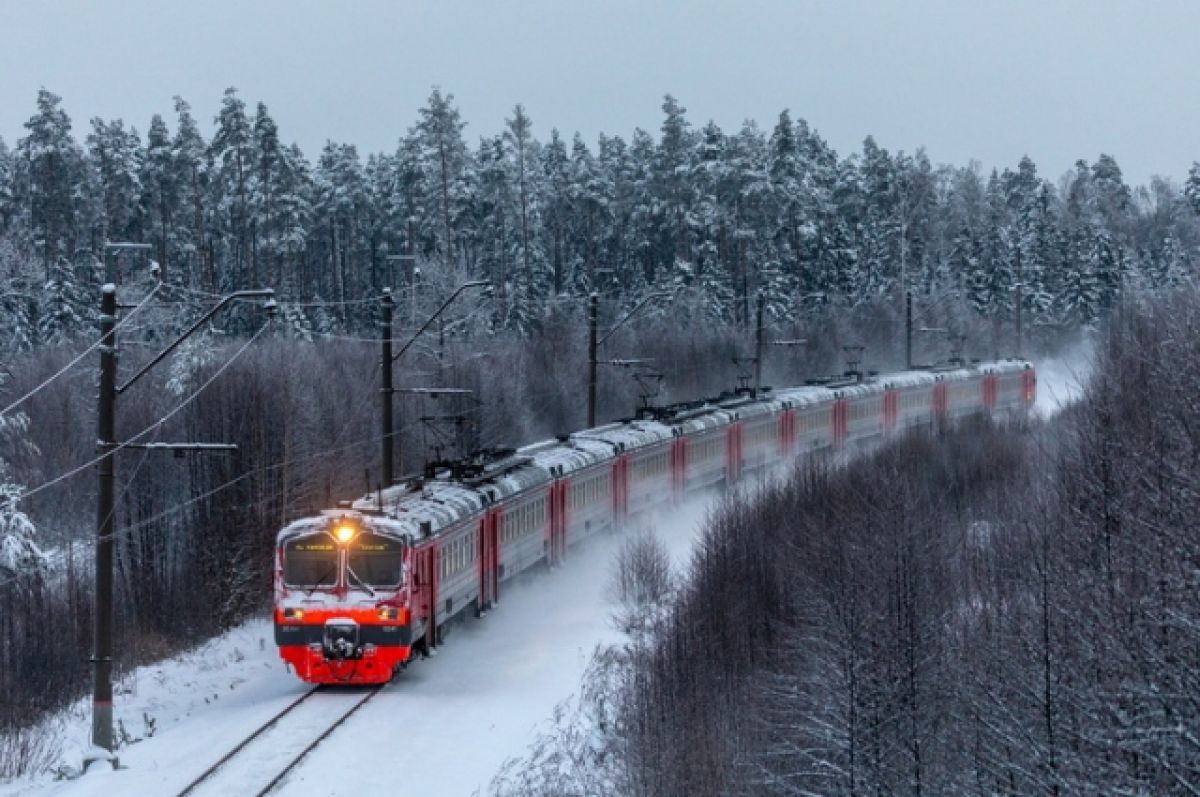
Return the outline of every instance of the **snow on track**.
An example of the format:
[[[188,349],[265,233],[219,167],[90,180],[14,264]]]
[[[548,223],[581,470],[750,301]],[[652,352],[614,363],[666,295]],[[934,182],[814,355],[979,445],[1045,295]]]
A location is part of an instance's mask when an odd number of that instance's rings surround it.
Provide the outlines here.
[[[417,661],[312,752],[274,793],[286,795],[340,795],[386,793],[468,795],[485,788],[507,758],[525,753],[540,726],[549,722],[556,705],[576,692],[596,645],[621,639],[609,620],[614,609],[608,595],[615,555],[626,534],[602,534],[570,550],[567,561],[550,572],[540,568],[502,587],[499,606],[484,618],[453,625],[434,658]],[[113,795],[175,795],[252,731],[310,688],[288,673],[276,654],[269,621],[253,621],[183,657],[139,670],[130,683],[134,692],[117,696],[116,713],[133,735],[144,735],[143,712],[158,725],[153,736],[119,750],[122,770],[97,767],[77,781],[53,782],[46,779],[0,784],[0,797],[109,797]],[[652,522],[678,563],[687,559],[707,505],[698,500]],[[86,702],[72,709],[70,750],[83,749],[89,725]],[[225,791],[228,797],[254,789],[248,781],[242,788]]]

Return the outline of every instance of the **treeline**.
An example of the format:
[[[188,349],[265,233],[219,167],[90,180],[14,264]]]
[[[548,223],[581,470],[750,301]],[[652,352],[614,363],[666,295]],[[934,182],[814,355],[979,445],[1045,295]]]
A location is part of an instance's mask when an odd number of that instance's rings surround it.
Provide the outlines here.
[[[710,521],[684,584],[653,632],[597,659],[580,709],[524,763],[511,764],[493,789],[508,795],[609,793],[637,795],[1088,794],[1192,794],[1200,787],[1200,606],[1197,600],[1200,422],[1195,396],[1200,387],[1194,327],[1200,320],[1200,297],[1192,293],[1155,307],[1125,307],[1106,338],[1084,399],[1052,424],[1022,429],[979,420],[906,438],[853,465],[809,464],[784,482],[727,501]]]
[[[593,147],[578,135],[535,137],[531,116],[518,104],[503,129],[469,141],[453,96],[435,89],[393,151],[363,156],[352,143],[328,142],[312,161],[284,138],[263,102],[250,109],[234,88],[226,91],[209,135],[180,97],[169,119],[155,114],[143,132],[121,119],[93,119],[78,133],[57,96],[43,89],[23,136],[10,148],[0,141],[0,311],[6,320],[0,340],[3,349],[27,348],[90,331],[105,241],[148,241],[173,286],[215,292],[270,284],[291,301],[343,302],[376,295],[386,286],[420,292],[430,272],[457,268],[498,285],[492,326],[528,331],[542,322],[550,298],[594,292],[631,302],[655,289],[691,289],[705,298],[708,317],[747,320],[755,293],[764,292],[772,318],[786,318],[832,303],[855,305],[909,288],[919,296],[952,294],[988,318],[1011,318],[1018,293],[1030,325],[1090,325],[1128,287],[1171,287],[1191,274],[1200,237],[1200,168],[1194,165],[1184,187],[1163,178],[1132,188],[1111,156],[1078,162],[1057,182],[1040,173],[1031,159],[986,175],[975,165],[935,166],[924,153],[889,152],[867,136],[860,152],[840,157],[808,123],[783,111],[768,132],[749,121],[736,132],[691,124],[681,103],[666,96],[659,134],[603,135]],[[307,331],[328,332],[369,321],[368,307],[295,307],[290,322]]]

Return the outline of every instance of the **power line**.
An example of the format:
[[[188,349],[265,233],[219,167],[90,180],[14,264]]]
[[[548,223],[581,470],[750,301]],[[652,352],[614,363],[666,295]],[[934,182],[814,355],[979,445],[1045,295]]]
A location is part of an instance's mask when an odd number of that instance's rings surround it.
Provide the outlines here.
[[[379,442],[383,436],[376,435],[371,437],[359,439],[334,448],[323,448],[301,457],[285,459],[247,471],[201,494],[149,517],[118,529],[107,537],[97,538],[116,540],[126,537],[136,531],[178,513],[191,506],[208,499],[253,476],[323,458],[358,447]],[[402,432],[419,426],[419,422],[411,422],[393,430],[393,437]],[[26,574],[19,574],[0,581],[0,588],[21,579]],[[122,494],[122,497],[132,483],[132,476]],[[250,506],[260,506],[269,499],[264,500]],[[75,541],[70,541],[67,546],[72,546]],[[143,463],[148,452],[143,455]]]
[[[105,458],[127,447],[157,428],[180,412],[196,398],[241,356],[270,325],[268,321],[228,360],[202,385],[173,409],[149,426],[102,454],[91,460],[23,493],[19,498],[24,499],[37,494],[95,465]]]
[[[102,344],[104,337],[102,336],[91,345],[58,371],[34,388],[0,411],[1,418],[56,380]],[[114,331],[118,330],[128,322],[139,311],[144,307],[162,286],[161,281],[123,318],[114,327]]]

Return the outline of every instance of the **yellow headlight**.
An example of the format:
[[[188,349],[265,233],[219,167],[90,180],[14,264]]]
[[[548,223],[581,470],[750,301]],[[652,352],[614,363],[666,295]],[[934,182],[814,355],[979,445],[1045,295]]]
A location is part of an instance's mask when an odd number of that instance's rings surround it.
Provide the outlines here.
[[[356,529],[350,525],[341,525],[335,528],[334,533],[335,538],[341,543],[347,543],[356,535]]]

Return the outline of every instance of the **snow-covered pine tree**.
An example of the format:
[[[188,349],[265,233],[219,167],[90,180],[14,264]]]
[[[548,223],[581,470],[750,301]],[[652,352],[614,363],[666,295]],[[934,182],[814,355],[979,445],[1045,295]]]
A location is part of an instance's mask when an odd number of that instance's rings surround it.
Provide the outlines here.
[[[39,453],[28,437],[29,418],[21,411],[0,417],[0,579],[6,580],[17,574],[28,575],[47,567],[46,557],[35,542],[36,528],[27,515],[19,509],[19,501],[24,488],[17,482],[11,463],[16,458],[31,462]],[[0,389],[8,376],[0,369]]]
[[[518,275],[513,305],[521,309],[522,327],[532,329],[539,325],[545,313],[544,301],[553,294],[553,277],[542,234],[543,226],[541,222],[542,207],[540,199],[543,193],[540,170],[537,166],[540,147],[527,129],[523,145],[520,132],[522,127],[531,127],[531,121],[519,105],[514,111],[505,139],[509,170],[514,186],[514,213],[519,219],[519,252],[514,253]]]
[[[1054,298],[1060,287],[1062,264],[1060,257],[1062,251],[1061,234],[1056,213],[1056,202],[1052,185],[1046,180],[1039,185],[1033,219],[1032,239],[1029,251],[1029,261],[1024,268],[1026,307],[1030,314],[1030,324],[1054,323]]]
[[[591,152],[580,135],[576,134],[573,140],[569,168],[571,191],[571,258],[568,282],[573,292],[578,295],[584,295],[598,288],[602,280],[598,270],[608,266],[600,261],[607,220],[608,199],[606,183]]]
[[[15,203],[14,186],[14,167],[12,154],[1,135],[0,138],[0,235],[8,232],[16,217],[18,211]]]
[[[436,250],[444,264],[451,265],[457,259],[451,213],[453,201],[452,191],[454,184],[461,176],[468,157],[467,148],[462,136],[465,126],[455,105],[453,94],[443,95],[440,88],[435,85],[425,106],[419,109],[419,119],[411,134],[418,144],[427,195],[423,204],[426,217],[421,219],[420,226],[441,231]]]
[[[643,289],[645,282],[644,273],[639,264],[636,249],[631,240],[634,187],[628,146],[621,137],[601,134],[598,139],[596,162],[600,177],[604,182],[604,194],[608,197],[607,222],[602,258],[611,270],[606,288],[614,295],[622,295]]]
[[[273,219],[274,236],[269,242],[269,252],[276,263],[272,279],[277,290],[292,295],[302,291],[306,296],[308,287],[304,282],[301,270],[309,242],[309,230],[312,224],[312,179],[309,165],[298,145],[294,144],[281,151],[274,180]]]
[[[171,144],[172,165],[179,194],[180,217],[176,233],[183,269],[178,282],[191,287],[202,287],[215,291],[219,285],[212,242],[209,238],[209,222],[211,213],[209,184],[212,170],[207,147],[187,102],[177,95],[173,101],[177,119],[176,132]]]
[[[225,265],[226,280],[223,287],[247,288],[258,284],[257,275],[251,271],[252,265],[249,254],[249,231],[250,227],[249,188],[254,166],[254,140],[252,128],[245,111],[245,104],[234,87],[226,88],[215,122],[217,129],[208,148],[215,168],[210,185],[216,210],[216,231],[219,236],[219,258]]]
[[[885,293],[890,290],[899,263],[898,248],[898,231],[896,205],[895,167],[887,150],[879,146],[871,135],[864,140],[860,167],[863,213],[861,222],[860,267],[864,297]]]
[[[631,138],[629,151],[631,187],[629,244],[639,263],[645,284],[656,285],[659,275],[658,230],[657,216],[658,206],[654,184],[655,176],[654,172],[655,144],[652,136],[645,130],[636,128]],[[665,265],[673,263],[669,258]],[[670,269],[664,269],[669,275]]]
[[[146,146],[139,177],[142,190],[141,205],[145,226],[149,239],[155,243],[156,258],[162,269],[163,280],[171,277],[178,245],[175,233],[175,226],[179,208],[179,187],[170,132],[161,115],[154,113],[147,134]]]
[[[571,226],[571,192],[568,154],[564,143],[557,129],[552,129],[549,141],[542,149],[539,165],[543,190],[543,208],[542,217],[547,243],[551,291],[556,296],[562,293],[567,283],[567,264],[569,257],[569,238]]]
[[[87,329],[94,292],[76,283],[76,272],[65,259],[58,258],[51,267],[50,279],[44,283],[38,299],[37,330],[37,342],[42,345],[59,345],[69,343]]]
[[[421,221],[429,216],[426,204],[429,192],[424,169],[420,141],[416,135],[410,133],[399,141],[393,160],[395,171],[393,189],[396,200],[402,253],[429,259],[437,251],[438,227],[422,226]]]
[[[331,141],[326,143],[319,158],[314,176],[314,218],[313,233],[316,237],[325,273],[319,282],[322,294],[336,296],[340,303],[365,294],[365,287],[361,282],[361,269],[355,267],[366,260],[362,222],[367,195],[365,178],[356,147],[350,144],[339,144]],[[346,305],[342,305],[341,316],[344,323],[347,317]]]
[[[662,262],[671,263],[678,261],[692,262],[694,258],[691,248],[693,244],[692,216],[694,209],[694,191],[689,177],[698,139],[686,117],[686,110],[672,95],[666,94],[662,106],[664,117],[661,127],[661,136],[654,159],[654,193],[656,208],[657,244],[658,256]]]
[[[136,128],[127,130],[121,118],[106,123],[100,116],[91,120],[92,131],[87,138],[90,161],[99,178],[102,200],[100,226],[97,244],[107,241],[142,240],[141,208],[142,187],[141,180],[142,163],[144,155]]]
[[[82,150],[71,135],[71,123],[67,114],[60,108],[61,98],[43,88],[38,92],[36,113],[24,125],[29,134],[18,141],[16,149],[14,190],[17,204],[30,208],[30,238],[43,241],[41,252],[45,279],[49,279],[50,266],[56,256],[73,254],[82,236],[78,216],[78,205],[83,198],[77,195],[76,187],[82,180],[85,167]]]
[[[1200,216],[1200,162],[1193,162],[1188,174],[1184,187],[1183,194],[1194,213]]]
[[[252,125],[253,147],[253,165],[248,183],[249,246],[250,272],[254,277],[254,285],[277,282],[279,270],[275,254],[278,250],[276,209],[279,187],[279,173],[284,154],[277,127],[264,102],[258,102]]]
[[[733,262],[734,258],[725,255],[733,249],[736,222],[730,213],[737,205],[729,200],[729,193],[736,190],[736,182],[730,170],[724,134],[715,122],[710,121],[701,131],[698,155],[692,165],[689,179],[696,197],[692,224],[696,241],[693,251],[694,263],[690,268],[701,284],[708,280],[719,281],[728,278],[725,273],[727,262]]]
[[[800,151],[800,147],[789,111],[785,109],[781,113],[769,139],[767,169],[769,178],[770,196],[769,213],[774,222],[774,229],[770,236],[777,246],[782,262],[790,264],[792,272],[800,278],[805,290],[818,290],[814,285],[820,281],[817,272],[810,267],[801,278],[801,273],[809,263],[808,255],[812,249],[808,240],[815,231],[816,209],[813,202],[812,187],[808,182],[808,170]]]

